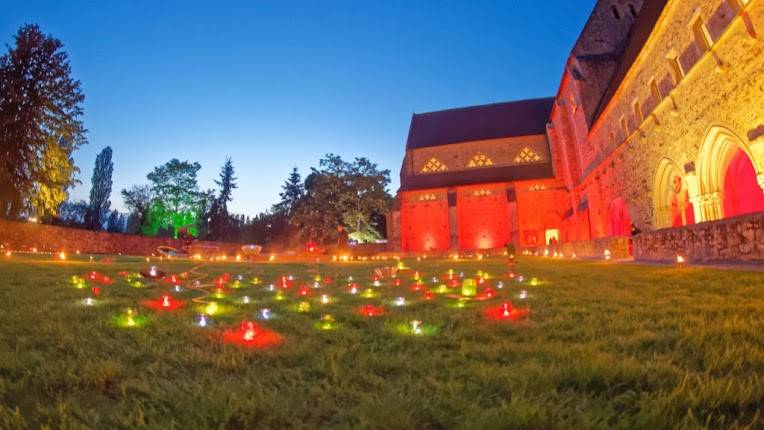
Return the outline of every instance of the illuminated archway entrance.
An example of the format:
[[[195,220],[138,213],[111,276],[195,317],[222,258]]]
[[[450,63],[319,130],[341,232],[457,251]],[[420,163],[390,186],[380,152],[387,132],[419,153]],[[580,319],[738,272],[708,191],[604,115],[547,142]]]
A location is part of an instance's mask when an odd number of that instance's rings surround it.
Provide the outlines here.
[[[701,149],[698,160],[698,169],[700,192],[700,212],[701,220],[708,221],[764,210],[764,184],[760,179],[764,173],[760,167],[764,164],[764,160],[757,160],[746,143],[730,130],[723,127],[713,127],[708,133]]]
[[[654,225],[658,228],[678,227],[695,223],[694,209],[690,201],[690,197],[684,175],[678,164],[664,157],[659,163],[655,178],[653,190]]]
[[[725,173],[723,199],[723,209],[724,217],[729,217],[762,211],[764,211],[764,193],[757,183],[755,170],[751,161],[742,149],[736,149],[730,161]]]

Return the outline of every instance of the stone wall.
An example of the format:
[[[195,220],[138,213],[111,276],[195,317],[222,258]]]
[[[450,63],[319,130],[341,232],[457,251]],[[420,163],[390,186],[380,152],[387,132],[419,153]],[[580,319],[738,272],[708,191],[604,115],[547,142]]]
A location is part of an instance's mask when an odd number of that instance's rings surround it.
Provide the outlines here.
[[[634,245],[635,259],[640,260],[665,261],[674,261],[677,255],[683,255],[688,262],[728,262],[726,261],[764,263],[764,212],[717,221],[707,222],[678,228],[658,230],[639,234],[635,238]]]
[[[619,197],[625,198],[633,222],[643,231],[656,229],[663,203],[656,186],[656,177],[662,165],[669,162],[688,174],[682,178],[683,186],[697,202],[695,220],[717,220],[721,214],[700,210],[705,196],[711,198],[718,194],[718,185],[707,179],[719,178],[724,154],[709,154],[709,138],[722,129],[733,147],[741,147],[751,159],[758,173],[764,171],[764,142],[759,131],[764,129],[764,107],[761,90],[764,86],[764,45],[761,33],[764,29],[764,1],[749,0],[744,7],[734,0],[670,0],[638,57],[588,135],[587,141],[578,144],[587,149],[582,159],[583,177],[578,192],[589,197],[593,233],[595,237],[606,235],[610,212],[607,204]],[[701,48],[692,24],[702,23],[702,31],[710,40],[710,48]],[[678,59],[680,70],[675,69],[674,57]]]
[[[609,237],[599,239],[564,243],[560,244],[560,250],[567,258],[574,254],[578,257],[599,258],[604,258],[605,249],[611,251],[611,258],[617,259],[630,257],[630,242],[631,238],[627,237]]]
[[[13,222],[0,220],[0,244],[13,250],[30,250],[34,248],[41,252],[57,252],[64,251],[70,253],[78,251],[89,254],[116,254],[145,256],[156,252],[158,246],[169,246],[180,250],[186,245],[186,241],[169,238],[160,238],[78,229],[25,222]],[[235,255],[240,252],[240,244],[202,241],[195,241],[194,244],[206,249],[213,250],[218,254]]]

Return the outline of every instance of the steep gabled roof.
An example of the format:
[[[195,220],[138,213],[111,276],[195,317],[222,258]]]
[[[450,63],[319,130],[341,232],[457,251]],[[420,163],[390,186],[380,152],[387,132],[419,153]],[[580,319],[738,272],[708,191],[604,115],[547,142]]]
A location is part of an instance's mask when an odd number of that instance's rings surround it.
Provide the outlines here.
[[[412,115],[406,150],[457,143],[511,137],[545,134],[552,107],[555,98],[541,98],[452,109]]]
[[[592,123],[594,124],[615,94],[621,83],[639,55],[658,21],[668,1],[669,0],[645,0],[639,13],[630,31],[625,48],[618,65],[611,79],[595,112]]]

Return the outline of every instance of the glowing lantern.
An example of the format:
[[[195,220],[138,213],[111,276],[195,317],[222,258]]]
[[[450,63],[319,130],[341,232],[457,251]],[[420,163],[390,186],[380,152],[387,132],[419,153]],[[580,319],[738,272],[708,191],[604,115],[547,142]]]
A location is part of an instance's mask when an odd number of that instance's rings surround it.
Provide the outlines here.
[[[532,277],[534,278],[531,278],[530,283],[531,286],[537,286],[539,283],[538,279],[536,277]]]
[[[272,314],[270,310],[270,309],[265,308],[260,311],[261,318],[265,320],[269,320],[271,318]]]
[[[364,291],[362,295],[365,298],[372,298],[376,296],[376,294],[374,290],[370,288],[369,288],[365,290]]]
[[[400,286],[401,284],[401,280],[400,278],[396,278],[394,281],[394,286]]]
[[[245,304],[249,304],[250,302],[250,297],[245,295],[245,296],[242,297],[242,302]]]
[[[135,317],[136,313],[135,312],[132,308],[128,308],[126,311],[125,321],[126,319],[126,325],[131,327],[136,325]]]
[[[66,260],[66,254],[64,252],[60,252],[59,255],[60,260]]]
[[[428,291],[424,293],[424,299],[427,300],[433,300],[434,296],[434,294],[430,291]]]
[[[94,304],[94,300],[90,297],[88,297],[83,300],[83,304],[87,306],[91,306]]]
[[[242,335],[242,339],[246,342],[250,342],[254,340],[257,333],[255,322],[250,321],[243,322],[241,327]]]
[[[316,242],[312,241],[311,241],[306,244],[306,251],[310,253],[312,253],[316,251],[317,250],[317,246]]]
[[[477,289],[477,285],[475,279],[464,279],[462,286],[462,295],[466,297],[472,297],[476,295]]]
[[[362,306],[359,310],[361,314],[365,316],[370,317],[378,316],[383,314],[383,309],[374,306],[369,304]]]
[[[197,317],[196,321],[198,326],[201,327],[206,327],[208,324],[208,318],[206,314],[201,314]]]
[[[520,283],[524,282],[524,276],[520,275],[519,274],[516,278],[517,282]]]
[[[333,316],[328,314],[325,314],[321,319],[321,321],[320,326],[322,330],[330,330],[334,328],[335,326],[335,320]]]
[[[486,298],[490,298],[494,297],[495,294],[494,290],[490,288],[486,288],[484,292],[484,294]]]
[[[604,252],[604,259],[606,260],[610,260],[611,258],[611,251],[607,249]]]
[[[503,289],[504,285],[503,282],[499,281],[497,284],[497,288],[502,289]]]
[[[298,312],[303,313],[309,312],[310,308],[310,303],[306,301],[301,301],[303,302],[299,302],[297,308]]]
[[[350,289],[350,293],[354,295],[357,294],[358,290],[357,286],[354,284],[353,284]]]
[[[506,302],[502,304],[502,317],[507,318],[511,315],[512,306],[511,303],[507,302]]]
[[[413,320],[410,322],[411,328],[411,333],[415,335],[419,335],[423,334],[422,327],[422,322],[419,320]]]
[[[571,259],[576,259],[576,255],[574,252],[571,257]]]
[[[168,308],[171,307],[170,296],[168,295],[163,295],[162,298],[162,307]]]
[[[373,282],[373,286],[375,287],[379,287],[381,285],[379,280],[377,279],[376,278]]]
[[[6,257],[10,257],[12,255],[11,251],[6,251],[5,254]]]
[[[275,261],[276,257],[274,254],[271,254],[269,258],[269,261]]]
[[[443,294],[448,292],[449,291],[447,286],[445,284],[441,284],[437,287],[436,291],[439,293]]]
[[[91,288],[92,293],[97,296],[100,295],[100,287],[96,286],[95,286]]]
[[[415,271],[415,273],[413,277],[414,280],[419,281],[420,279],[420,275],[418,271]]]
[[[405,306],[406,302],[404,297],[397,297],[394,302],[395,305],[398,306]]]
[[[218,306],[216,302],[209,302],[205,308],[205,310],[206,314],[211,315],[213,315],[218,312]]]
[[[680,269],[683,268],[685,261],[684,257],[681,255],[677,255],[676,258],[677,267]]]
[[[309,290],[308,287],[302,286],[298,291],[299,295],[302,296],[306,296],[309,294]]]
[[[156,277],[157,275],[157,269],[155,266],[151,266],[151,267],[148,272],[151,277]]]
[[[528,294],[526,290],[521,290],[519,293],[519,298],[523,300],[527,298]]]
[[[322,294],[321,297],[321,303],[324,304],[328,304],[330,300],[329,301],[329,296],[326,294]]]

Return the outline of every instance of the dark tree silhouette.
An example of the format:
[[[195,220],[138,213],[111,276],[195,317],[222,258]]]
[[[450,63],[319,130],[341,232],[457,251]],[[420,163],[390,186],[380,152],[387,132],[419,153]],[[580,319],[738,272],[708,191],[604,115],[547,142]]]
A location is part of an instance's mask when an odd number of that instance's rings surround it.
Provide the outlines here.
[[[86,213],[85,224],[87,228],[95,230],[101,229],[103,225],[110,208],[111,203],[109,199],[112,191],[112,175],[113,171],[112,154],[112,149],[107,146],[97,155],[92,178],[92,185],[90,193],[89,207]]]

